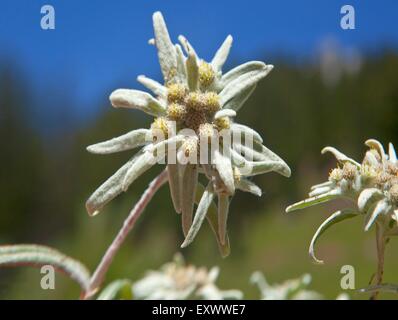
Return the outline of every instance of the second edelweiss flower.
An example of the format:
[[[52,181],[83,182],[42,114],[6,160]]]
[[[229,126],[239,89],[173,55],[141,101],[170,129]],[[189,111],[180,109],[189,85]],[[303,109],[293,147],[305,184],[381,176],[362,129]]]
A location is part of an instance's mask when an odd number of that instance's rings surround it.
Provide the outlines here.
[[[167,166],[168,177],[173,202],[176,212],[181,213],[183,230],[185,237],[183,248],[192,242],[206,217],[216,235],[222,254],[227,255],[229,251],[229,242],[226,230],[229,202],[237,189],[261,196],[261,190],[248,177],[272,171],[279,173],[285,176],[290,176],[290,169],[282,159],[263,145],[261,136],[254,130],[233,120],[237,112],[255,89],[257,83],[271,71],[273,66],[257,61],[247,62],[222,75],[222,69],[231,48],[232,37],[228,36],[210,63],[200,59],[192,46],[183,36],[179,36],[180,45],[171,42],[164,20],[160,12],[156,12],[153,16],[155,39],[151,39],[150,43],[156,45],[161,69],[164,79],[164,85],[142,75],[138,77],[138,81],[153,92],[155,97],[143,91],[126,89],[118,89],[111,94],[110,99],[114,107],[139,109],[156,118],[149,129],[138,129],[116,138],[90,146],[87,151],[99,154],[107,154],[144,146],[138,153],[95,191],[86,204],[89,214],[93,215],[99,212],[102,207],[127,188],[142,174],[158,162],[164,161]],[[202,186],[198,181],[199,174],[203,174],[208,180],[207,186]],[[197,206],[195,216],[193,212],[195,202]],[[212,201],[217,197],[217,205]]]

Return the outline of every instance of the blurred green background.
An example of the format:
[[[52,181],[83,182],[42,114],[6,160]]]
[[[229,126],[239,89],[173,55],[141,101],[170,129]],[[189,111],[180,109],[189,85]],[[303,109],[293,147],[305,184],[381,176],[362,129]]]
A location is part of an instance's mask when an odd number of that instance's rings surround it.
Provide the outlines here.
[[[305,197],[311,185],[325,180],[329,171],[335,164],[333,157],[320,155],[321,148],[327,145],[335,146],[359,161],[365,149],[363,142],[368,138],[377,138],[384,143],[398,141],[398,131],[395,119],[398,106],[398,54],[386,50],[377,55],[365,57],[356,73],[345,72],[337,58],[332,68],[342,68],[341,74],[332,83],[325,81],[324,70],[316,64],[296,65],[274,60],[276,68],[258,87],[239,115],[239,121],[255,128],[263,135],[265,144],[287,161],[293,172],[290,180],[274,174],[258,176],[254,180],[264,189],[264,195],[260,198],[238,192],[232,201],[229,224],[232,252],[227,259],[220,258],[211,230],[205,225],[192,245],[181,251],[189,263],[207,266],[219,265],[222,271],[219,282],[221,288],[238,288],[244,290],[247,298],[258,298],[257,289],[249,284],[250,274],[256,270],[262,270],[271,283],[298,276],[306,272],[313,274],[312,288],[324,294],[328,298],[334,298],[340,291],[341,265],[349,264],[355,267],[357,288],[366,286],[376,265],[373,230],[366,234],[362,231],[363,221],[359,219],[343,223],[326,233],[318,246],[318,253],[327,263],[322,266],[313,265],[307,255],[308,244],[318,224],[342,204],[334,203],[291,214],[283,213],[286,206]],[[108,205],[99,216],[91,218],[85,213],[84,202],[92,191],[118,168],[130,156],[125,153],[103,156],[91,155],[85,151],[85,146],[149,124],[151,119],[138,112],[127,110],[115,110],[107,106],[102,114],[85,126],[44,138],[30,124],[25,102],[30,98],[23,93],[23,82],[10,66],[3,66],[0,73],[1,103],[0,134],[2,138],[0,192],[0,243],[37,243],[50,245],[82,261],[93,270],[120,227],[129,210],[161,167],[147,173],[126,192]],[[179,217],[173,210],[167,185],[154,198],[117,256],[107,277],[107,282],[122,277],[137,279],[148,269],[155,269],[173,257],[183,240]],[[79,287],[61,275],[57,275],[56,290],[41,291],[39,269],[19,268],[15,270],[0,270],[0,297],[5,298],[77,298]],[[398,266],[397,243],[392,240],[387,249],[385,281],[398,282],[396,270]],[[366,298],[366,296],[350,292],[353,298]],[[387,293],[384,298],[395,298]]]

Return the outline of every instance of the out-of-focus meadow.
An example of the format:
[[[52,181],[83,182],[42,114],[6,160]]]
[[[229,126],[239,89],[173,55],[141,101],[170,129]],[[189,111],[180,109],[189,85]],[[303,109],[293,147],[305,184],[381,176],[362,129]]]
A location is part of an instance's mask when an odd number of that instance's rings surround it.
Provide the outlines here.
[[[312,288],[333,299],[340,291],[341,265],[350,264],[356,268],[356,287],[366,286],[376,265],[373,229],[367,234],[362,232],[362,220],[358,219],[339,225],[325,234],[318,246],[319,256],[325,259],[326,264],[322,266],[313,265],[307,255],[309,241],[320,222],[327,217],[338,204],[327,205],[288,215],[284,212],[285,206],[305,197],[311,185],[325,180],[329,171],[335,164],[331,156],[320,156],[322,146],[331,145],[360,160],[365,149],[362,142],[371,137],[387,142],[398,143],[398,128],[396,118],[398,103],[398,54],[392,51],[387,50],[363,58],[359,67],[353,71],[344,67],[344,62],[337,54],[333,58],[298,66],[284,61],[272,61],[277,67],[261,84],[239,114],[239,121],[255,128],[263,135],[266,145],[286,159],[293,172],[290,180],[272,173],[254,178],[265,192],[261,198],[237,192],[231,206],[229,229],[232,247],[232,254],[226,259],[220,258],[211,230],[205,225],[192,245],[182,251],[188,262],[208,266],[217,265],[221,267],[220,288],[241,288],[249,299],[259,297],[255,288],[249,284],[249,275],[256,270],[262,270],[271,283],[310,272],[313,276]],[[156,169],[147,173],[126,192],[113,201],[99,216],[89,218],[83,205],[90,193],[128,158],[129,154],[123,153],[107,156],[95,156],[86,152],[85,146],[149,124],[150,118],[138,112],[127,110],[115,110],[108,106],[100,109],[106,110],[83,126],[60,132],[45,138],[31,124],[29,117],[36,107],[28,104],[29,94],[25,83],[10,66],[2,66],[0,73],[1,106],[0,121],[1,150],[0,165],[0,243],[38,243],[53,246],[82,261],[92,270],[116,233],[123,220],[148,183],[156,174]],[[117,278],[139,279],[147,269],[153,269],[170,260],[183,240],[179,218],[172,208],[168,187],[163,187],[148,207],[115,260],[107,277],[108,282]],[[0,297],[8,298],[77,298],[79,287],[61,275],[57,276],[56,291],[40,289],[40,272],[36,269],[19,268],[15,270],[0,270]],[[398,245],[393,239],[387,249],[385,281],[397,283]],[[362,298],[366,296],[351,292],[351,297]],[[67,114],[58,121],[67,121]]]

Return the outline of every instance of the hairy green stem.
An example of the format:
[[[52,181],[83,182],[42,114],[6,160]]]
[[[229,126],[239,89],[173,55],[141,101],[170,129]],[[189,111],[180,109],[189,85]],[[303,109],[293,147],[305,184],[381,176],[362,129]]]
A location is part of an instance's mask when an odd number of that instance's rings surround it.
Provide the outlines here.
[[[96,269],[90,280],[90,286],[83,296],[84,299],[89,299],[98,291],[113,260],[116,254],[129,233],[135,225],[135,223],[142,213],[154,195],[158,190],[167,180],[167,170],[165,170],[155,178],[149,185],[147,189],[126,218],[121,229],[107,250],[100,263]]]
[[[381,285],[383,280],[384,266],[384,257],[386,244],[386,240],[384,234],[384,230],[383,226],[378,223],[376,225],[376,237],[377,257],[378,261],[377,266],[377,271],[375,277],[375,284],[376,286]],[[378,290],[373,292],[370,298],[370,300],[376,300],[378,297],[379,292]]]

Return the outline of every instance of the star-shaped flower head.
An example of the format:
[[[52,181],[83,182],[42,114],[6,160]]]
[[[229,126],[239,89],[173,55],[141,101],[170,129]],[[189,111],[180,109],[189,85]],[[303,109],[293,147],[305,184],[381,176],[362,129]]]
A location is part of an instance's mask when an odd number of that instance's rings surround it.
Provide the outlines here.
[[[220,290],[215,283],[219,274],[219,267],[214,267],[209,270],[203,267],[198,267],[186,264],[183,258],[180,254],[176,254],[173,261],[162,266],[160,270],[152,271],[147,272],[146,276],[133,284],[134,299],[148,299],[175,300],[202,299],[207,300],[242,299],[242,293],[237,290]]]
[[[314,245],[320,235],[332,225],[343,220],[357,216],[365,216],[365,224],[364,228],[367,232],[376,221],[382,232],[383,241],[390,236],[398,234],[398,166],[397,157],[393,145],[389,143],[389,151],[387,155],[381,143],[373,139],[369,139],[365,143],[369,148],[364,157],[362,163],[359,163],[332,147],[327,147],[322,150],[322,153],[331,152],[336,158],[338,162],[338,166],[330,172],[328,181],[312,187],[307,199],[290,206],[285,210],[288,212],[304,208],[329,201],[334,199],[345,198],[353,200],[355,204],[354,207],[341,210],[334,213],[327,219],[322,224],[316,232],[311,242],[309,250],[310,256],[318,263],[323,263],[323,261],[316,259],[314,252]]]
[[[227,216],[230,199],[238,189],[260,196],[262,190],[247,178],[252,176],[272,171],[279,173],[285,176],[290,176],[290,170],[284,161],[262,144],[263,140],[257,132],[250,128],[234,121],[237,112],[255,89],[258,82],[272,70],[273,66],[257,61],[247,62],[222,75],[222,69],[231,48],[232,37],[228,36],[210,63],[200,59],[192,46],[183,36],[179,36],[180,45],[172,43],[161,12],[156,12],[153,16],[155,38],[149,41],[157,47],[160,65],[164,80],[163,84],[142,75],[137,77],[139,82],[152,91],[154,95],[138,90],[118,89],[109,96],[113,107],[139,109],[155,117],[154,121],[149,129],[138,129],[116,138],[90,146],[87,150],[93,153],[107,154],[144,146],[133,158],[97,189],[87,202],[88,214],[96,214],[106,204],[123,191],[141,175],[155,164],[163,161],[167,166],[171,194],[175,210],[182,215],[182,223],[185,240],[182,247],[187,246],[195,237],[206,216],[216,236],[223,255],[227,255],[229,251],[229,242],[226,231]],[[205,188],[198,181],[199,173],[205,175],[209,181]],[[194,218],[193,213],[195,201],[198,205]],[[218,197],[218,204],[213,202]]]

